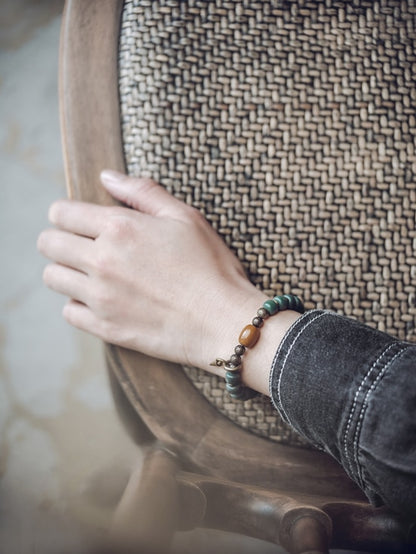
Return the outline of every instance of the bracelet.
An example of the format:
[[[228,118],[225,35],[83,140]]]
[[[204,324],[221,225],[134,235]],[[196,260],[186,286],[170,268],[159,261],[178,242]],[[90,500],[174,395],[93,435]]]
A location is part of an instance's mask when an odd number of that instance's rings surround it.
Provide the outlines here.
[[[263,325],[265,319],[282,311],[287,310],[293,310],[302,314],[305,310],[303,303],[296,295],[289,294],[285,294],[266,300],[258,310],[251,324],[246,325],[241,332],[239,336],[239,344],[234,348],[234,352],[230,357],[228,361],[218,357],[210,366],[223,367],[225,371],[225,376],[226,388],[231,398],[244,401],[256,396],[258,393],[252,389],[243,385],[241,376],[242,362],[242,358],[247,348],[251,348],[255,346],[260,337],[260,330]]]

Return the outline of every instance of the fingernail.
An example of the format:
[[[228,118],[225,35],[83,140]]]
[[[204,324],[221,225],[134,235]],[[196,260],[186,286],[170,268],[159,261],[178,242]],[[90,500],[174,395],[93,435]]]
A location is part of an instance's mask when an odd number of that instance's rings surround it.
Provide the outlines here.
[[[101,181],[105,184],[119,183],[122,181],[126,178],[126,175],[120,172],[108,169],[105,169],[100,173]]]

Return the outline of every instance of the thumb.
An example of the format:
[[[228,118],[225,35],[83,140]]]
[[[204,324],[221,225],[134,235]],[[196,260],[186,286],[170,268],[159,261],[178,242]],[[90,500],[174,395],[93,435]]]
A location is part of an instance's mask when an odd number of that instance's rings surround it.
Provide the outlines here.
[[[131,177],[115,171],[106,169],[102,171],[100,176],[102,184],[113,197],[128,206],[134,209],[156,217],[180,217],[183,210],[183,204],[175,198],[153,180],[146,178],[141,178]]]

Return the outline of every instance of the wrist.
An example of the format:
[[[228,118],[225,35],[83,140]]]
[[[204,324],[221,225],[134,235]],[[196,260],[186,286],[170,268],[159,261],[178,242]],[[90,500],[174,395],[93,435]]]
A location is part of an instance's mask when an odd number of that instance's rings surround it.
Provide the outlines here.
[[[285,310],[267,319],[264,324],[261,330],[260,337],[255,347],[246,351],[244,358],[242,373],[243,381],[245,385],[266,395],[269,395],[269,377],[273,359],[280,344],[289,329],[298,318],[302,315],[294,310]]]
[[[257,311],[268,297],[248,282],[244,282],[240,287],[219,293],[221,300],[214,304],[204,323],[200,347],[195,349],[191,364],[223,377],[224,373],[223,368],[209,365],[217,358],[228,360],[233,352],[242,329],[256,317]],[[300,315],[300,314],[292,310],[285,310],[265,320],[260,331],[260,337],[256,345],[252,348],[247,348],[244,355],[241,377],[244,384],[264,394],[268,394],[269,374],[273,358],[280,343],[288,330]]]

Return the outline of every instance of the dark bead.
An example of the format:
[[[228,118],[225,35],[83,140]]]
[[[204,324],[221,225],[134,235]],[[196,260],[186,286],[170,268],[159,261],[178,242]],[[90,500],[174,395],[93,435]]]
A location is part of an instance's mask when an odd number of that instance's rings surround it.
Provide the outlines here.
[[[235,347],[234,351],[236,355],[241,356],[244,354],[246,349],[243,345],[240,344]]]
[[[264,307],[262,307],[257,310],[257,316],[262,318],[263,320],[268,318],[270,314],[269,313]]]
[[[226,383],[232,386],[242,385],[241,375],[239,371],[232,372],[230,371],[226,371],[225,375],[225,379]]]
[[[232,356],[231,354],[230,360],[229,360],[231,364],[237,366],[241,364],[241,356],[237,355],[238,354],[233,354]]]
[[[248,387],[242,386],[233,391],[229,391],[229,393],[230,397],[236,400],[245,401],[250,399],[257,395],[259,393]]]
[[[245,387],[245,391],[244,398],[241,400],[248,400],[258,395],[258,392],[248,387]]]
[[[255,327],[259,328],[263,326],[263,319],[260,317],[255,317],[254,319],[253,317],[252,323]]]

